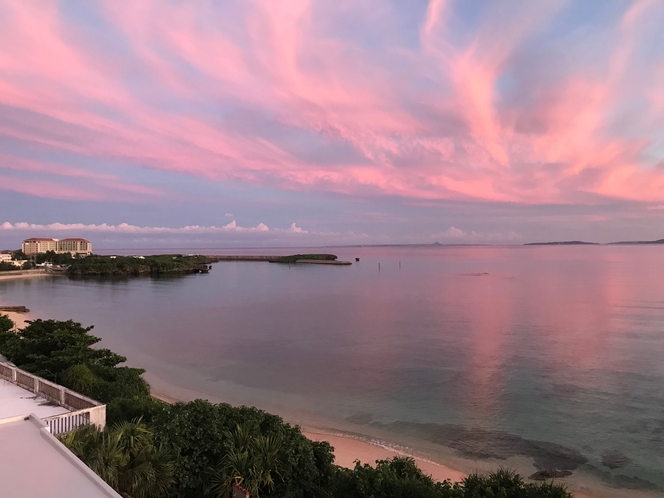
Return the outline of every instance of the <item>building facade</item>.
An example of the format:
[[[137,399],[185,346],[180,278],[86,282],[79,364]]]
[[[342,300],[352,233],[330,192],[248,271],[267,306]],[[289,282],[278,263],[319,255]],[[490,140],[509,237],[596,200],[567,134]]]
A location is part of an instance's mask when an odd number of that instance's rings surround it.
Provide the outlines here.
[[[88,240],[80,238],[69,238],[60,240],[52,238],[31,238],[23,241],[22,246],[23,253],[27,255],[33,255],[49,251],[53,251],[57,253],[69,253],[73,255],[88,255],[92,253],[92,245]]]
[[[26,262],[22,260],[13,260],[12,258],[12,254],[11,252],[7,253],[3,252],[4,253],[0,253],[0,263],[10,263],[19,268]]]

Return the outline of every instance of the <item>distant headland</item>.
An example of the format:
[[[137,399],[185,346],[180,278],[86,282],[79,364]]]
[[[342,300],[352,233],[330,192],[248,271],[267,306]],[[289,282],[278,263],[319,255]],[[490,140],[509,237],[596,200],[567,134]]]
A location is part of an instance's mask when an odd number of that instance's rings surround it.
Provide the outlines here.
[[[541,246],[564,245],[649,245],[664,244],[664,239],[657,239],[659,240],[645,241],[624,241],[612,242],[604,244],[593,242],[580,241],[576,240],[572,241],[562,241],[540,242],[535,242],[523,244],[526,246]]]
[[[555,241],[551,242],[539,242],[527,243],[523,245],[530,246],[538,246],[561,245],[599,245],[598,243],[581,241]]]

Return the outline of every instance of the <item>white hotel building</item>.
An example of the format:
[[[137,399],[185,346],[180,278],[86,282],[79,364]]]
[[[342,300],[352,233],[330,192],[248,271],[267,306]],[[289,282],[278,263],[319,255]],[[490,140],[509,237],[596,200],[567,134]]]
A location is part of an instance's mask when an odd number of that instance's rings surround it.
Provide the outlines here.
[[[58,253],[69,253],[73,255],[88,255],[92,253],[92,245],[88,240],[80,238],[67,238],[62,240],[51,238],[36,238],[25,239],[22,244],[22,252],[28,256],[51,251]]]

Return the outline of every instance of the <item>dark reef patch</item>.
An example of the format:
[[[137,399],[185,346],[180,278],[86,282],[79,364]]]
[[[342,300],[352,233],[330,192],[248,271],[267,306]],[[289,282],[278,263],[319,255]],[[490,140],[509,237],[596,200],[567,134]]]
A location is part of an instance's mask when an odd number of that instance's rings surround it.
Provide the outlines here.
[[[622,467],[629,463],[630,459],[622,452],[618,450],[611,451],[605,451],[602,455],[602,464],[607,467],[611,469],[617,469]]]
[[[530,475],[528,479],[541,481],[549,479],[567,477],[573,474],[568,470],[542,470]]]
[[[392,423],[384,424],[372,423],[377,426],[407,435],[424,439],[438,444],[456,449],[464,457],[478,459],[499,459],[503,460],[513,456],[528,456],[533,458],[535,467],[540,471],[571,471],[588,462],[587,458],[578,451],[558,444],[543,441],[531,440],[502,431],[492,431],[476,428],[468,428],[460,425],[450,424],[426,424],[398,421]]]
[[[649,481],[636,477],[629,476],[621,474],[613,476],[611,483],[614,487],[619,488],[623,488],[637,490],[657,490],[658,488],[655,484]]]

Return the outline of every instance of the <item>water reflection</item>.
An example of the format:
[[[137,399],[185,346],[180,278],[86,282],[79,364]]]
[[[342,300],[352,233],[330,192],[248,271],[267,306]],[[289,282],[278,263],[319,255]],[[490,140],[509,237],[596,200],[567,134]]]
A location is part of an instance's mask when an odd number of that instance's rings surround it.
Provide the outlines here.
[[[477,449],[495,443],[495,437],[514,442],[512,451],[534,455],[533,442],[544,441],[567,448],[575,463],[587,458],[585,467],[608,472],[612,480],[623,474],[664,485],[662,445],[664,405],[664,333],[664,249],[653,247],[592,247],[482,248],[334,248],[343,260],[361,256],[361,263],[346,268],[292,267],[262,263],[219,263],[210,275],[113,281],[56,279],[0,282],[0,301],[32,307],[44,316],[96,324],[95,331],[107,345],[173,383],[223,398],[268,405],[286,400],[290,407],[341,420],[349,417],[396,430],[407,430],[451,444],[468,444],[446,436],[450,428],[473,439]],[[620,448],[631,460],[620,469],[610,469],[602,464],[602,455]]]

